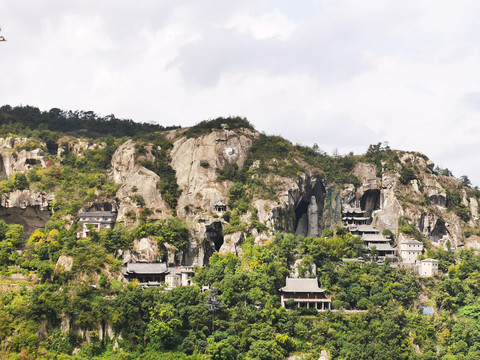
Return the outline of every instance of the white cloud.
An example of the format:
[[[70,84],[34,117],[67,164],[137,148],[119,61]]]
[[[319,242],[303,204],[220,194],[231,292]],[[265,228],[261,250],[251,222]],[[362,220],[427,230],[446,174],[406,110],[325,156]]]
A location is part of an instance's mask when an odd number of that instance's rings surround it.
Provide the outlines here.
[[[472,166],[479,143],[480,75],[477,70],[480,59],[480,2],[463,0],[452,3],[444,0],[359,2],[354,0],[292,2],[287,0],[273,0],[230,2],[216,0],[175,2],[147,0],[138,5],[122,0],[68,2],[56,0],[37,2],[19,0],[0,3],[0,25],[7,42],[0,44],[0,99],[9,105],[28,104],[47,110],[52,107],[92,110],[102,114],[111,113],[138,121],[157,121],[165,125],[174,124],[191,125],[204,119],[232,115],[246,116],[259,130],[282,135],[294,142],[317,145],[329,152],[336,148],[343,152],[364,152],[369,144],[387,140],[393,148],[421,151],[440,164],[453,170],[455,175],[468,174],[475,185],[480,183],[480,169]]]

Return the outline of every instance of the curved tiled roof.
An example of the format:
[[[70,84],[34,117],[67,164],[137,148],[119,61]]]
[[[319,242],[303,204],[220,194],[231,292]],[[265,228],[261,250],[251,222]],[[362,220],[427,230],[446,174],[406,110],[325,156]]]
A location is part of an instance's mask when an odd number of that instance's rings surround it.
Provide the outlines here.
[[[286,286],[281,288],[280,290],[286,292],[325,292],[325,289],[319,288],[317,278],[292,278],[286,277]]]

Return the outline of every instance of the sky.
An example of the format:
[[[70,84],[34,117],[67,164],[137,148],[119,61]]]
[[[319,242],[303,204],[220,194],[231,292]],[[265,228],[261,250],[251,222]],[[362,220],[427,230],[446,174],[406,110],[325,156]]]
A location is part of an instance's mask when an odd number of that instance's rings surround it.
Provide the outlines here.
[[[328,153],[364,153],[370,144],[387,141],[391,148],[424,153],[440,167],[450,169],[455,176],[467,175],[474,185],[480,185],[480,168],[478,164],[480,129],[480,3],[476,0],[366,0],[244,0],[240,1],[222,0],[184,1],[144,0],[137,2],[122,0],[17,0],[0,2],[0,34],[8,40],[0,43],[0,105],[31,105],[42,109],[84,110],[143,122],[187,126],[221,116],[244,116],[259,130],[271,135],[280,135],[295,143],[318,146]]]

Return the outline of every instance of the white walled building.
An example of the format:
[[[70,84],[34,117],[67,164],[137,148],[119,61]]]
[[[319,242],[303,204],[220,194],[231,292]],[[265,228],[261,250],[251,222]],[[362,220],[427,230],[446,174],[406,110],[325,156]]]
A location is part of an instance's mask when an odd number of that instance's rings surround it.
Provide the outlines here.
[[[419,265],[418,266],[418,272],[419,276],[424,277],[431,277],[438,274],[438,267],[439,261],[435,259],[423,259],[425,260],[421,260]]]
[[[167,283],[167,289],[171,289],[175,288],[179,286],[188,286],[192,285],[192,278],[194,274],[193,267],[187,266],[177,266],[173,267],[168,267],[169,273],[165,278],[165,282]]]
[[[409,239],[400,243],[399,251],[401,259],[404,264],[409,264],[414,265],[417,260],[419,255],[423,254],[423,243],[419,241],[413,239]]]
[[[91,228],[98,232],[103,229],[111,229],[115,226],[116,216],[117,214],[114,212],[103,212],[99,211],[97,212],[90,212],[80,213],[78,221],[79,225],[77,229],[77,238],[85,238],[89,236],[89,228]]]

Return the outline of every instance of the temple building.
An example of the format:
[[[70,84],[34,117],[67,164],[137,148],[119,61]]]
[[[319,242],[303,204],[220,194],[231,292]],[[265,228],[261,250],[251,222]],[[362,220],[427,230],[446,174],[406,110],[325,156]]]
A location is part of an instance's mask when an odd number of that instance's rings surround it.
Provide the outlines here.
[[[378,233],[372,234],[362,234],[362,240],[365,247],[371,251],[375,248],[377,252],[378,257],[388,257],[394,259],[395,255],[397,249],[390,244],[390,240],[386,238],[382,235]]]
[[[215,202],[213,206],[214,207],[214,211],[219,214],[222,214],[227,211],[227,204],[224,202],[220,200],[216,202]]]
[[[194,275],[193,267],[189,266],[183,266],[167,267],[167,263],[150,263],[139,262],[135,263],[127,263],[122,269],[122,273],[127,280],[131,281],[137,279],[142,287],[159,286],[166,284],[166,289],[168,290],[173,289],[179,286],[189,286],[193,284],[191,279]]]
[[[358,230],[358,226],[363,225],[369,225],[371,222],[371,217],[365,215],[365,211],[360,208],[348,207],[343,211],[343,215],[342,219],[349,230],[353,235]]]
[[[310,308],[315,309],[318,311],[325,311],[331,309],[331,299],[327,298],[325,294],[325,289],[320,288],[318,285],[318,280],[315,278],[292,278],[286,277],[286,285],[280,289],[281,293],[281,306],[288,310],[299,308]]]
[[[122,269],[122,273],[124,277],[131,281],[132,280],[137,279],[142,287],[153,286],[158,286],[165,282],[165,278],[169,271],[167,267],[166,263],[127,263]]]
[[[77,238],[84,238],[89,237],[89,231],[92,230],[99,231],[105,229],[113,229],[115,225],[117,214],[116,205],[107,201],[102,201],[100,200],[93,203],[83,212],[79,213],[78,217]]]

